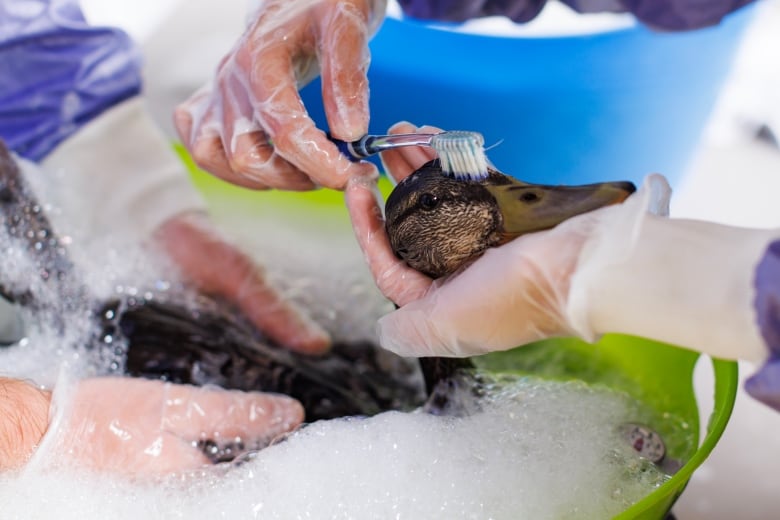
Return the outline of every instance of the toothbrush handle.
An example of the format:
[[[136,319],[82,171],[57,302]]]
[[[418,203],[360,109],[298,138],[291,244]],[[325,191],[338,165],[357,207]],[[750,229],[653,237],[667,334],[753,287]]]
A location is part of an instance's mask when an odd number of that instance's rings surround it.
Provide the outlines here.
[[[328,138],[336,145],[340,152],[353,162],[358,162],[378,152],[378,150],[372,152],[369,148],[375,137],[367,134],[360,139],[355,141],[349,142],[334,138],[329,134],[327,134]]]
[[[333,138],[330,134],[327,134],[329,139],[336,145],[343,154],[353,162],[356,162],[386,150],[394,149],[405,146],[431,146],[431,140],[436,134],[422,134],[414,133],[412,134],[374,135],[368,134],[355,141],[349,142],[344,141]]]

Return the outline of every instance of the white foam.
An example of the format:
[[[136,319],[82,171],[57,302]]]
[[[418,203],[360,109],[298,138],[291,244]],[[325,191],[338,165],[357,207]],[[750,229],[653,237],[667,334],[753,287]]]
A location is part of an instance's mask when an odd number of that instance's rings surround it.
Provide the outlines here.
[[[653,489],[664,477],[639,460],[616,431],[622,423],[642,419],[635,405],[616,394],[579,385],[523,380],[509,386],[495,387],[482,412],[463,418],[441,417],[427,414],[390,412],[367,419],[348,419],[318,422],[307,427],[240,466],[222,466],[157,482],[146,480],[131,482],[109,475],[93,475],[76,468],[50,469],[39,458],[20,473],[0,475],[0,520],[45,518],[90,520],[107,518],[189,519],[296,518],[513,518],[610,517]],[[297,295],[304,304],[327,314],[325,323],[342,328],[347,337],[363,336],[386,307],[373,285],[350,234],[322,232],[327,223],[320,219],[313,233],[310,216],[300,218],[305,230],[298,229],[275,208],[275,219],[258,217],[251,230],[257,252],[272,273],[282,266],[287,280],[301,279]],[[66,337],[42,323],[38,332],[31,334],[26,347],[0,351],[0,366],[49,386],[59,366],[98,366],[108,361],[75,345],[84,330],[78,326]],[[89,284],[111,286],[121,280],[128,250],[107,250],[90,263]]]
[[[46,472],[31,468],[25,473],[0,481],[1,518],[103,519],[109,514],[113,518],[186,519],[241,518],[445,518],[609,518],[662,482],[661,474],[642,465],[615,430],[622,422],[636,420],[634,407],[618,394],[590,389],[578,384],[522,380],[504,388],[480,413],[464,418],[441,417],[420,413],[389,412],[371,418],[324,421],[308,426],[239,467],[222,468],[174,477],[162,483],[133,483],[75,471]]]

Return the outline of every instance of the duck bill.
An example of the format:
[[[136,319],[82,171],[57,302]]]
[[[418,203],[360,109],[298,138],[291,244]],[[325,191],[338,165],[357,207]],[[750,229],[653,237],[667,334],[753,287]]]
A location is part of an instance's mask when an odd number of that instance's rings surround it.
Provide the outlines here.
[[[487,188],[496,199],[499,211],[503,219],[502,235],[506,242],[520,235],[552,228],[567,219],[606,206],[622,202],[637,189],[632,182],[621,182],[600,183],[577,186],[552,186],[529,184],[520,182],[502,186],[491,186]]]

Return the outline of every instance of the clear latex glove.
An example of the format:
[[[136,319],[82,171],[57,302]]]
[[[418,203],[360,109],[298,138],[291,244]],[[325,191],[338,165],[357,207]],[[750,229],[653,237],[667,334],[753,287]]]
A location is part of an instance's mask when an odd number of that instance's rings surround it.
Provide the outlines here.
[[[203,292],[221,296],[235,303],[257,327],[281,345],[303,353],[322,354],[330,348],[330,335],[293,302],[285,298],[284,294],[275,289],[266,278],[265,269],[239,249],[224,239],[214,227],[208,217],[201,213],[185,213],[164,222],[155,232],[156,242],[174,261],[185,276]]]
[[[368,131],[368,84],[366,74],[370,60],[368,41],[383,19],[386,6],[385,0],[265,0],[259,5],[247,30],[220,64],[212,85],[205,87],[176,109],[175,122],[179,135],[199,166],[228,182],[255,189],[277,188],[291,190],[305,190],[320,186],[342,189],[351,175],[371,175],[374,169],[367,163],[351,163],[310,119],[297,91],[321,72],[323,88],[323,100],[330,131],[336,138],[353,141]]]
[[[0,468],[13,468],[24,464],[32,453],[31,465],[76,465],[130,475],[151,475],[194,469],[211,463],[197,443],[211,441],[217,446],[242,444],[246,449],[265,446],[272,439],[298,426],[303,420],[303,409],[298,402],[285,396],[189,386],[142,379],[108,377],[88,379],[75,383],[59,382],[53,395],[39,390],[28,383],[16,380],[0,380],[4,388],[13,392],[3,401],[6,407],[14,406],[16,414],[3,416],[0,421],[18,429],[19,435],[0,436],[0,453],[7,451],[13,455],[0,464]],[[10,424],[14,418],[21,421]]]
[[[393,254],[385,228],[382,199],[374,179],[359,177],[350,178],[345,194],[345,200],[356,237],[377,286],[383,295],[399,306],[403,306],[424,296],[433,282],[431,278],[411,268]],[[407,147],[383,153],[381,157],[385,170],[393,181],[400,182],[423,164],[436,157],[435,152],[426,147]],[[399,122],[388,131],[393,134],[418,132],[425,133],[439,133],[440,129],[430,126],[417,127],[408,122]]]
[[[715,357],[760,362],[765,361],[770,352],[761,335],[755,307],[756,293],[755,281],[756,269],[771,242],[780,236],[780,229],[747,229],[688,219],[671,219],[647,214],[635,219],[611,218],[602,222],[593,232],[584,246],[571,281],[567,313],[577,333],[589,341],[606,332],[633,334],[686,347]]]
[[[57,148],[42,164],[45,169],[62,172],[63,179],[82,196],[77,202],[78,208],[69,208],[69,213],[85,216],[83,232],[88,236],[103,236],[117,234],[138,242],[149,241],[166,252],[178,266],[184,276],[203,291],[224,297],[236,303],[259,329],[281,344],[302,352],[319,353],[329,349],[330,339],[328,333],[269,284],[261,267],[217,232],[207,216],[205,203],[190,181],[182,163],[161,131],[153,123],[140,98],[135,98],[105,112]]]
[[[780,231],[739,229],[710,223],[663,218],[671,191],[662,176],[650,175],[640,190],[620,205],[611,206],[567,220],[552,230],[527,235],[487,252],[467,268],[446,279],[432,281],[402,264],[390,251],[376,199],[364,183],[353,182],[346,194],[356,233],[380,290],[402,308],[378,320],[380,344],[398,354],[412,356],[468,356],[507,349],[550,336],[575,335],[591,340],[606,332],[622,332],[672,343],[720,357],[758,361],[767,357],[767,349],[760,337],[753,308],[755,267],[772,239],[780,235]],[[427,159],[418,149],[411,154],[401,150],[383,156],[386,167],[399,180]],[[411,125],[401,124],[391,131],[415,131]]]

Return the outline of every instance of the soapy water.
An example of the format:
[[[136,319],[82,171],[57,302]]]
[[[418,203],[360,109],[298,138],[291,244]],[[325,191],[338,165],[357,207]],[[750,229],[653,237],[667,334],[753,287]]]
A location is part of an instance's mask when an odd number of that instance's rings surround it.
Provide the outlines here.
[[[239,459],[239,463],[225,463],[160,479],[129,479],[89,472],[80,468],[54,468],[37,457],[22,470],[0,475],[0,519],[59,518],[205,518],[609,518],[651,492],[668,478],[657,466],[637,455],[622,431],[626,423],[651,422],[651,414],[627,396],[605,388],[522,377],[508,377],[481,385],[477,397],[469,385],[455,385],[448,397],[458,415],[437,415],[418,410],[410,413],[388,412],[368,418],[347,418],[311,423],[267,448]],[[283,228],[277,221],[252,228],[267,242],[281,244],[300,243],[313,250],[321,248],[320,253],[302,256],[316,259],[321,272],[342,273],[332,277],[309,278],[289,294],[311,305],[328,298],[340,301],[322,318],[328,323],[345,322],[338,332],[361,337],[369,333],[375,317],[386,310],[386,303],[376,295],[368,278],[360,279],[359,255],[333,253],[334,237],[290,236],[303,231]],[[44,386],[52,386],[64,368],[71,374],[88,375],[120,371],[121,346],[101,352],[86,349],[78,342],[96,326],[82,308],[55,309],[51,313],[71,313],[56,326],[49,323],[28,323],[28,334],[22,344],[0,350],[0,374],[33,379]],[[126,244],[95,241],[88,253],[79,254],[93,294],[143,291],[146,286],[164,292],[179,282],[161,275],[159,261]],[[5,255],[7,272],[33,279],[25,247],[5,237],[0,245]],[[272,272],[276,266],[304,270],[305,265],[291,265],[282,251],[279,261],[267,247],[263,261]],[[56,207],[46,206],[51,215],[57,215]]]
[[[422,413],[387,412],[373,417],[330,420],[311,424],[238,465],[222,465],[153,482],[115,480],[74,470],[39,471],[32,468],[21,474],[4,476],[0,482],[1,518],[104,518],[109,511],[112,518],[484,518],[610,518],[662,483],[665,477],[653,464],[636,456],[615,427],[636,417],[636,406],[620,394],[578,384],[519,378],[495,387],[479,412],[464,417],[438,416]]]

